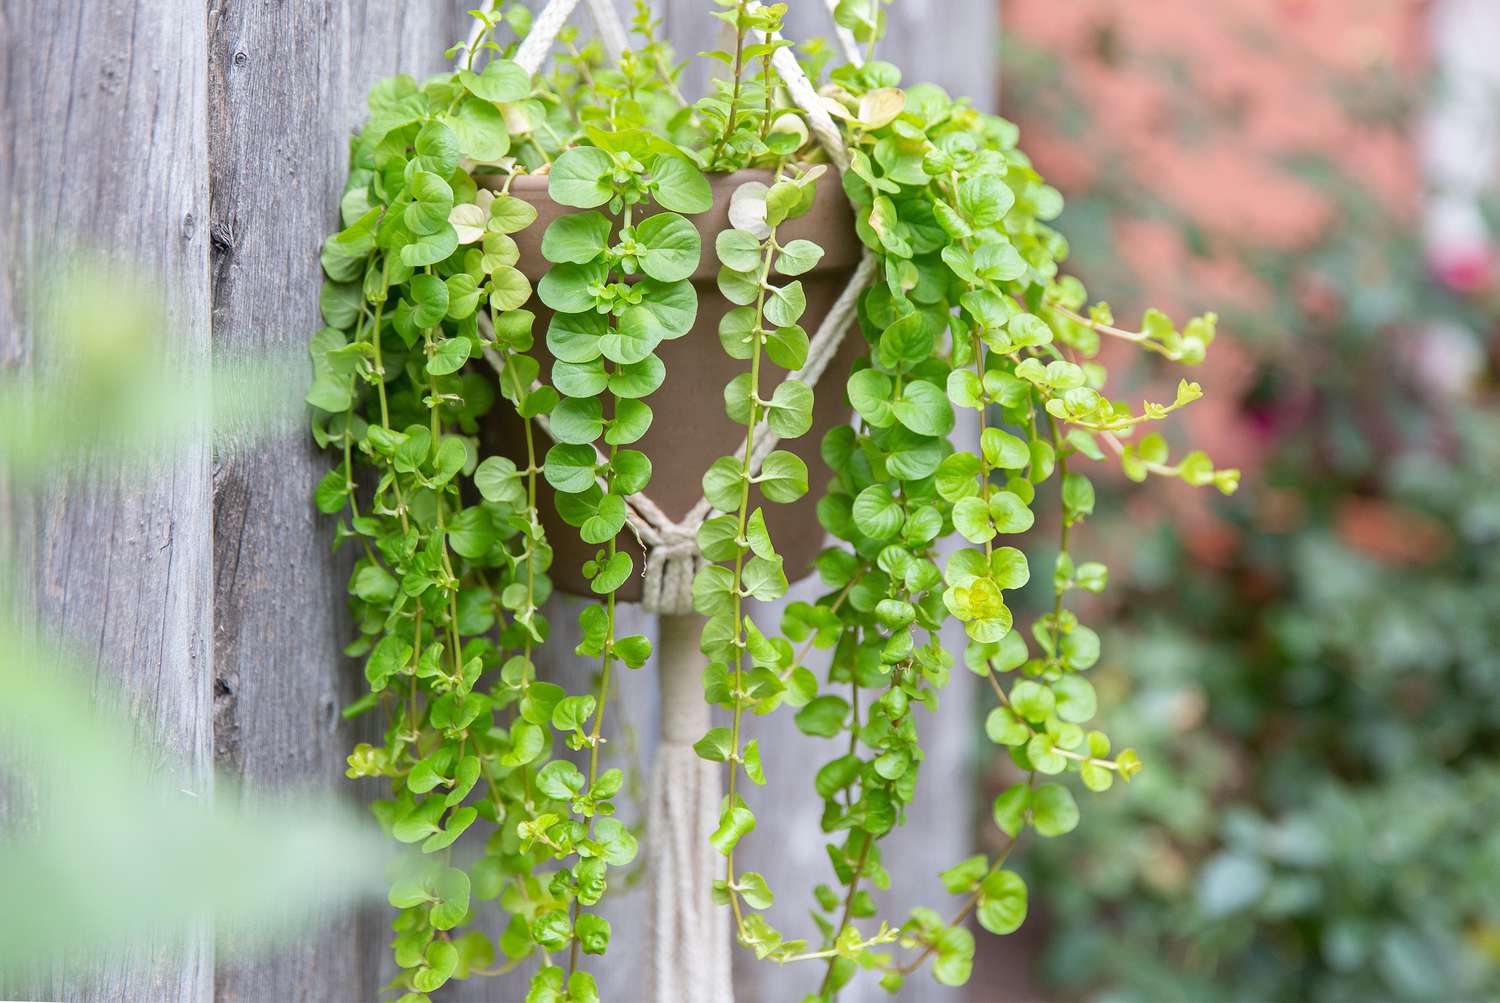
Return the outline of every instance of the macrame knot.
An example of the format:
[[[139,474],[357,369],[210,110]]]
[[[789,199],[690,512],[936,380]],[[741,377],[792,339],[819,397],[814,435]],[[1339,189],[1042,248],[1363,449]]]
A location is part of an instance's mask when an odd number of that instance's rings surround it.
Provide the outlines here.
[[[657,530],[658,541],[653,543],[647,551],[642,600],[642,606],[648,612],[669,615],[685,615],[693,612],[692,584],[702,560],[696,537],[697,526],[673,523]]]

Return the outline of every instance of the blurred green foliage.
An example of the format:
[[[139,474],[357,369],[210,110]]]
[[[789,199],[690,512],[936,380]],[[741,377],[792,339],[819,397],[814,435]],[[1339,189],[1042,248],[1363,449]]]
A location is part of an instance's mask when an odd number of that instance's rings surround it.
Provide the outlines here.
[[[150,945],[152,958],[168,958],[198,936],[213,933],[218,957],[233,957],[306,936],[322,916],[384,893],[383,871],[398,864],[367,815],[316,790],[254,791],[146,741],[154,706],[110,685],[121,673],[101,663],[117,653],[92,650],[86,638],[75,653],[31,601],[33,571],[15,534],[32,525],[11,519],[15,508],[31,505],[45,512],[52,537],[78,531],[56,493],[110,501],[155,487],[177,455],[232,433],[241,444],[265,441],[300,410],[298,383],[277,377],[300,359],[266,350],[211,360],[174,324],[170,291],[156,278],[119,265],[128,254],[60,258],[32,271],[47,278],[15,289],[25,306],[14,345],[23,364],[0,373],[0,890],[0,993],[35,998],[60,971],[85,982],[128,946]]]
[[[1309,158],[1279,165],[1317,185],[1336,205],[1340,229],[1293,253],[1246,246],[1229,248],[1269,290],[1253,311],[1226,310],[1226,325],[1253,347],[1257,366],[1236,431],[1263,445],[1266,463],[1238,497],[1215,504],[1223,563],[1205,571],[1187,556],[1193,530],[1162,524],[1133,545],[1119,582],[1126,593],[1095,679],[1109,729],[1137,743],[1147,767],[1130,789],[1108,792],[1067,847],[1040,847],[1035,879],[1060,890],[1038,976],[1061,996],[1113,1001],[1464,1000],[1500,998],[1500,729],[1500,416],[1485,336],[1495,329],[1496,310],[1450,298],[1428,280],[1411,219],[1387,208],[1328,162]],[[1090,197],[1070,196],[1069,204],[1103,231],[1120,209],[1175,219],[1120,172]],[[1139,526],[1096,527],[1104,539],[1128,541]],[[1088,262],[1087,236],[1074,227],[1076,258]],[[1175,217],[1192,243],[1196,223]]]
[[[1500,757],[1500,423],[1489,413],[1455,415],[1465,463],[1420,450],[1399,460],[1382,481],[1382,498],[1441,519],[1457,536],[1431,564],[1382,563],[1338,535],[1334,523],[1340,491],[1353,489],[1306,467],[1299,497],[1315,506],[1302,526],[1288,535],[1247,529],[1230,572],[1154,584],[1155,567],[1184,566],[1177,537],[1165,526],[1135,558],[1134,630],[1118,627],[1108,635],[1114,650],[1100,687],[1128,690],[1112,728],[1138,742],[1148,767],[1125,796],[1113,791],[1079,830],[1083,852],[1051,853],[1039,865],[1067,895],[1057,905],[1043,977],[1069,993],[1110,1000],[1449,1000],[1495,998],[1500,979]]]

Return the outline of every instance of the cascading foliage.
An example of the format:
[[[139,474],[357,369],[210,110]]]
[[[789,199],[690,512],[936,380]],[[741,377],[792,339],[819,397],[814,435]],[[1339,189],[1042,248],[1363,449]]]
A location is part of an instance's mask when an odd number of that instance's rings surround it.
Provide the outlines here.
[[[1127,331],[1057,268],[1067,245],[1048,225],[1062,205],[1017,148],[1015,127],[927,85],[901,89],[899,70],[878,60],[832,68],[826,44],[804,45],[803,58],[853,157],[842,183],[878,278],[860,297],[858,326],[869,347],[853,373],[828,373],[817,392],[846,393],[855,418],[821,441],[833,478],[816,514],[835,542],[816,561],[827,595],[788,606],[777,630],[754,610],[789,587],[761,507],[806,495],[809,471],[792,452],[757,447],[808,432],[815,387],[791,377],[766,390],[767,363],[796,371],[809,357],[801,275],[823,256],[812,240],[779,240],[778,227],[809,209],[818,186],[839,182],[771,66],[785,5],[712,0],[736,39],[711,93],[692,105],[681,96],[675,59],[642,5],[633,25],[639,44],[616,61],[565,31],[555,72],[534,79],[508,58],[531,22],[519,3],[482,13],[475,41],[454,49],[460,68],[421,83],[399,76],[373,89],[370,119],[354,140],[340,228],[324,245],[323,329],[312,338],[314,437],[337,461],[315,490],[319,510],[340,515],[334,543],[357,549],[349,590],[369,692],[345,713],[377,712],[385,733],[349,755],[349,777],[383,777],[391,791],[373,810],[394,839],[413,848],[392,883],[394,994],[411,1003],[449,982],[537,962],[529,1003],[598,1000],[584,957],[606,951],[611,928],[594,908],[637,851],[637,836],[613,816],[624,773],[600,767],[605,705],[621,674],[650,657],[648,639],[616,634],[616,593],[637,569],[622,541],[630,496],[649,487],[652,459],[632,446],[651,424],[650,397],[667,375],[656,347],[690,330],[698,303],[689,279],[704,252],[690,216],[711,206],[705,171],[766,169],[734,193],[729,227],[714,240],[719,292],[734,305],[718,330],[725,353],[746,366],[724,389],[725,410],[745,439],[702,475],[712,514],[701,527],[693,604],[704,616],[705,698],[730,712],[695,748],[727,769],[727,796],[712,843],[726,861],[714,895],[733,911],[739,941],[764,959],[821,964],[814,999],[830,999],[863,967],[892,989],[929,959],[940,982],[965,982],[975,949],[966,918],[1003,935],[1025,918],[1027,887],[1003,863],[1025,828],[1057,837],[1079,820],[1067,774],[1098,791],[1141,768],[1134,754],[1087,727],[1097,703],[1086,673],[1099,657],[1099,639],[1067,606],[1070,592],[1103,590],[1107,569],[1072,555],[1069,533],[1095,506],[1083,463],[1116,457],[1130,477],[1156,473],[1233,491],[1236,475],[1193,453],[1172,463],[1162,437],[1134,433],[1200,396],[1185,380],[1171,401],[1134,407],[1103,395],[1102,337],[1125,340],[1177,362],[1198,362],[1214,336],[1211,314],[1178,328],[1157,311]],[[869,891],[889,882],[878,841],[904,820],[923,758],[917,722],[936,705],[956,658],[938,634],[952,620],[968,634],[962,662],[994,689],[985,729],[1025,778],[996,800],[993,819],[1010,841],[998,858],[972,857],[942,874],[958,906],[877,924]],[[765,919],[774,896],[762,875],[735,869],[734,851],[754,830],[761,768],[753,721],[785,704],[804,732],[830,741],[830,757],[813,772],[834,880],[816,887],[816,935],[791,938]],[[553,487],[560,520],[596,551],[581,570],[600,601],[582,609],[576,653],[600,668],[591,692],[571,693],[536,674],[552,556],[538,508],[539,477]],[[1061,508],[1052,610],[1020,629],[1004,599],[1032,575],[1023,537],[1049,503]],[[572,208],[541,235],[547,274],[533,291],[512,236],[535,223],[536,208],[511,192],[515,177],[545,172],[552,201]],[[525,463],[480,453],[478,432],[498,393],[521,418]],[[871,53],[885,25],[879,1],[843,0],[837,19]],[[534,295],[555,313],[544,332],[527,306]],[[832,650],[826,673],[804,664],[814,649]],[[554,361],[544,373],[533,349],[540,336]],[[497,900],[502,923],[476,907]]]

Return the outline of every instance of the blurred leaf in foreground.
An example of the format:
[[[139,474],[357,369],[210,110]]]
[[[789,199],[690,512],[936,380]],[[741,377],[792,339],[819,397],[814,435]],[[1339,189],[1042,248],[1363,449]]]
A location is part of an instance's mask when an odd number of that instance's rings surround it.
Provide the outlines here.
[[[266,797],[239,791],[228,781],[204,776],[199,790],[166,783],[159,756],[131,741],[125,727],[94,709],[101,702],[72,671],[58,670],[59,657],[26,642],[16,630],[0,622],[0,775],[10,808],[0,851],[0,885],[6,892],[7,908],[0,912],[0,971],[44,965],[147,935],[170,940],[210,920],[240,948],[296,935],[318,909],[359,897],[384,895],[388,851],[375,823],[353,809],[313,795]]]

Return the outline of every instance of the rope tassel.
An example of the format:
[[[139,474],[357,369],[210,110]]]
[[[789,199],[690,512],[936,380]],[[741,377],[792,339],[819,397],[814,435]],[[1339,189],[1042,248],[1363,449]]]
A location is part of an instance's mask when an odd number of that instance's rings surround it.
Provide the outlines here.
[[[710,728],[709,710],[702,697],[701,675],[707,664],[697,645],[704,618],[696,615],[662,615],[660,619],[660,664],[661,736],[653,771],[647,813],[648,922],[647,933],[648,981],[646,999],[654,1003],[679,1003],[688,999],[726,1003],[732,1002],[729,912],[712,902],[712,882],[721,877],[722,861],[709,842],[723,793],[719,765],[699,758],[692,746]]]

